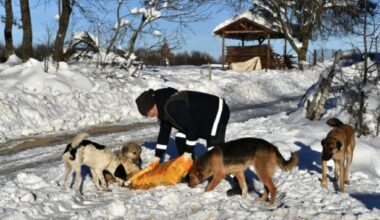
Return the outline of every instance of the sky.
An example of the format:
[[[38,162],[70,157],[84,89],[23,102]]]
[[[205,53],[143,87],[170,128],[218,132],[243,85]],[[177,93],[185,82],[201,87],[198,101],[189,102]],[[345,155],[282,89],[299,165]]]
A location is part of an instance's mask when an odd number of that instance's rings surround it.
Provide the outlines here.
[[[227,13],[216,12],[220,9],[212,8],[210,12],[211,18],[201,22],[189,24],[193,31],[187,31],[187,41],[178,52],[184,50],[189,51],[196,50],[209,53],[217,58],[221,55],[221,38],[212,36],[212,30],[220,23],[227,19],[232,15],[232,11],[227,11]],[[57,23],[56,17],[57,11],[55,3],[50,3],[46,5],[42,5],[34,8],[32,4],[35,1],[31,1],[31,9],[32,25],[34,33],[33,38],[34,44],[39,43],[46,42],[46,27]],[[22,41],[22,33],[18,28],[14,28],[14,41],[16,45]],[[16,1],[13,6],[16,14],[19,14],[18,4]],[[0,29],[4,29],[4,23],[0,23]],[[3,6],[1,9],[1,15],[5,14]],[[0,35],[0,42],[4,41],[3,35]],[[171,28],[169,23],[168,26],[163,28]],[[78,21],[73,21],[77,24],[78,24]]]
[[[162,67],[158,66],[138,71],[138,75],[132,76],[111,65],[100,72],[94,63],[82,62],[60,63],[58,70],[51,62],[48,72],[44,72],[43,63],[32,59],[23,64],[14,56],[0,66],[0,219],[28,220],[33,219],[191,219],[208,220],[225,219],[328,220],[345,219],[374,220],[380,217],[380,137],[357,137],[353,163],[349,171],[350,184],[345,186],[345,192],[337,192],[338,186],[333,180],[334,172],[334,161],[328,161],[328,188],[321,188],[321,141],[331,128],[325,123],[328,118],[337,117],[347,124],[351,117],[343,110],[345,90],[337,89],[345,82],[341,79],[351,80],[357,76],[356,65],[344,67],[342,73],[333,80],[334,92],[327,99],[340,100],[325,110],[321,121],[311,121],[305,118],[305,100],[311,100],[316,88],[314,84],[331,64],[331,60],[304,71],[296,70],[260,70],[253,72],[239,72],[228,70],[212,69],[212,79],[209,81],[209,69],[202,67],[188,66]],[[172,186],[162,186],[145,190],[133,190],[112,185],[109,192],[97,192],[87,170],[84,166],[81,193],[69,188],[63,187],[64,167],[61,157],[67,143],[61,144],[49,144],[20,150],[17,146],[21,139],[31,140],[35,137],[56,136],[64,134],[73,135],[91,126],[130,125],[139,121],[141,126],[133,127],[123,132],[106,135],[89,135],[88,140],[107,146],[112,151],[120,150],[124,143],[134,141],[142,145],[143,168],[153,160],[156,139],[159,128],[156,120],[142,117],[138,112],[134,99],[143,91],[149,88],[157,89],[170,86],[182,90],[193,90],[210,93],[224,98],[231,108],[231,114],[226,133],[226,141],[247,137],[262,138],[274,144],[286,160],[292,151],[300,156],[300,163],[289,172],[277,170],[273,177],[277,192],[275,205],[261,204],[258,199],[265,189],[251,168],[246,172],[247,182],[255,189],[244,198],[239,195],[228,197],[225,192],[231,188],[229,178],[224,179],[213,191],[204,193],[207,180],[194,188],[189,188],[185,182]],[[374,85],[370,98],[373,106],[380,106],[379,85]],[[205,140],[199,139],[195,149],[195,155],[198,159],[205,151]],[[176,156],[174,141],[170,139],[165,161]],[[375,125],[375,119],[367,124]]]
[[[186,34],[186,42],[180,49],[174,50],[174,52],[191,51],[195,50],[196,51],[207,52],[217,59],[221,56],[221,50],[222,38],[215,36],[211,33],[217,25],[234,16],[234,12],[229,9],[220,9],[219,6],[215,6],[209,9],[210,18],[204,21],[190,24],[192,31],[188,31]],[[35,5],[42,1],[32,0],[30,3],[31,7],[32,25],[34,33],[33,38],[33,44],[45,43],[47,38],[46,29],[47,26],[52,27],[57,23],[56,16],[57,12],[57,8],[54,1],[50,1],[47,5],[42,4],[36,8]],[[353,45],[357,45],[357,42],[353,42],[352,38],[348,36],[343,36],[341,37],[334,37],[327,41],[321,41],[311,42],[309,51],[316,49],[324,48],[336,50],[339,49],[351,49]],[[284,40],[272,40],[271,43],[275,51],[280,54],[283,54],[283,50]],[[17,46],[20,43],[22,38],[22,32],[16,28],[14,28],[14,41]],[[235,46],[240,44],[240,41],[232,40],[226,40],[226,46],[231,45]],[[17,0],[13,5],[16,14],[19,14],[19,5]],[[76,27],[80,27],[80,21],[75,21],[71,20],[70,23],[75,22]],[[294,53],[288,44],[288,53]],[[0,34],[0,42],[4,42],[4,37]],[[4,23],[0,23],[0,29],[4,29]],[[3,6],[1,9],[1,15],[5,14]],[[163,27],[167,29],[171,27]]]

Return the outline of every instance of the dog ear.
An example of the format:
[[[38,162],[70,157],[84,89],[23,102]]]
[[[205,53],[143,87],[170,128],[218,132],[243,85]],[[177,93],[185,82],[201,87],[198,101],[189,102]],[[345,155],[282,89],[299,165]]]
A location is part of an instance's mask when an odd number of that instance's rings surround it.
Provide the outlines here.
[[[326,142],[326,140],[324,139],[321,141],[321,145],[324,146]]]
[[[342,146],[342,143],[339,141],[336,142],[336,148],[337,146],[338,150],[340,150]]]
[[[119,165],[116,169],[114,173],[114,176],[119,178],[123,180],[126,180],[127,178],[127,174],[125,169],[123,165],[121,164],[119,164]]]
[[[70,159],[71,160],[75,160],[76,156],[77,150],[76,148],[72,148],[70,151],[70,156],[71,154]]]

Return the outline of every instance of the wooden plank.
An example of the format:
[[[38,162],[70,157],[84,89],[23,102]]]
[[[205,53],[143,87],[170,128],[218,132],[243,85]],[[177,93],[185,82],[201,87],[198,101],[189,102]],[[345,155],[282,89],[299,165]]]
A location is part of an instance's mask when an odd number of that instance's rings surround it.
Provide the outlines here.
[[[254,46],[248,46],[244,47],[240,46],[230,46],[226,47],[227,53],[225,60],[225,62],[229,64],[233,62],[243,62],[257,56],[260,57],[261,62],[263,68],[275,69],[276,68],[281,68],[283,64],[283,58],[279,55],[273,52],[272,48],[267,45],[256,45]]]

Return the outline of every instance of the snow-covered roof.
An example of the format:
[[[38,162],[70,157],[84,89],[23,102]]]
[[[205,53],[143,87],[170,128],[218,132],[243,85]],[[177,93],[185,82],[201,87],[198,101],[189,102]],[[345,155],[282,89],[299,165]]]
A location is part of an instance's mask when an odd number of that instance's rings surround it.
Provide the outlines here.
[[[226,20],[215,27],[213,31],[213,35],[221,35],[222,33],[226,34],[226,31],[234,31],[235,33],[231,36],[225,36],[232,38],[239,38],[238,34],[245,35],[240,38],[249,39],[254,39],[258,37],[252,35],[259,35],[264,33],[262,32],[268,32],[272,34],[272,37],[282,37],[282,31],[276,26],[269,22],[259,15],[255,14],[250,11],[247,11],[242,14]],[[240,22],[249,22],[254,29],[251,29],[250,32],[244,29],[243,25],[233,25]],[[240,29],[242,33],[237,33]],[[246,35],[250,35],[248,38]]]

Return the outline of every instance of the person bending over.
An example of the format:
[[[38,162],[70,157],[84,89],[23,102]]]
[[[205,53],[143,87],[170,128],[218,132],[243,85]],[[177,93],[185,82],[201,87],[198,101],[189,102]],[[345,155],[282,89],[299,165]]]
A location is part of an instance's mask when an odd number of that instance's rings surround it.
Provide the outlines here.
[[[175,138],[176,146],[179,156],[184,155],[186,159],[190,160],[194,158],[194,148],[199,138],[206,139],[208,151],[214,146],[225,142],[225,136],[226,128],[230,115],[230,110],[224,99],[210,94],[194,91],[179,91],[170,87],[155,90],[150,89],[142,93],[137,97],[136,102],[139,112],[144,116],[153,118],[158,117],[160,127],[156,145],[154,163],[164,159],[172,128],[174,127],[177,131]]]

